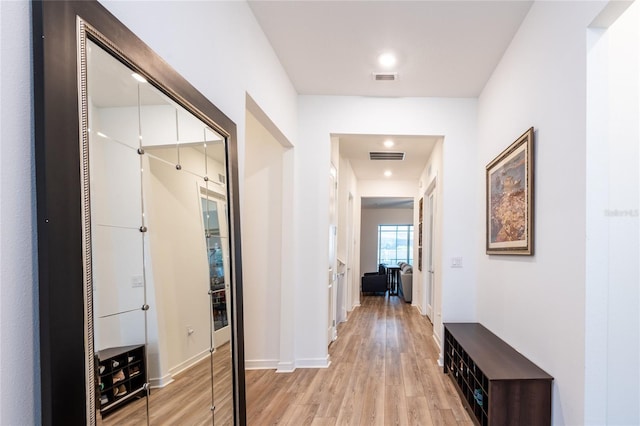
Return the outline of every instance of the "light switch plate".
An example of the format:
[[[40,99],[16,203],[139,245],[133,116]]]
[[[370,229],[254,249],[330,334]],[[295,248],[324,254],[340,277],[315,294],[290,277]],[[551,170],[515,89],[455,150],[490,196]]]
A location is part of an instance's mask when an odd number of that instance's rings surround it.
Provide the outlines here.
[[[140,288],[144,286],[143,277],[142,275],[134,275],[133,277],[132,275],[131,282],[132,288]]]
[[[463,267],[462,258],[463,257],[452,257],[451,260],[451,268],[461,268]]]

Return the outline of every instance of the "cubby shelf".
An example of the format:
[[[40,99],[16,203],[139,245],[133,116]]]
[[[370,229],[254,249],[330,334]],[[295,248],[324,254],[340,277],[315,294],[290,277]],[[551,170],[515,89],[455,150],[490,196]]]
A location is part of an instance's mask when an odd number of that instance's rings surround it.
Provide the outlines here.
[[[145,355],[145,345],[134,345],[122,347],[109,348],[102,350],[97,353],[96,365],[98,370],[98,404],[103,415],[110,413],[125,403],[143,395],[145,391],[146,376]]]
[[[445,323],[444,348],[444,373],[448,374],[460,394],[463,403],[475,423],[480,426],[516,425],[551,425],[551,390],[553,378],[483,326],[477,323]]]

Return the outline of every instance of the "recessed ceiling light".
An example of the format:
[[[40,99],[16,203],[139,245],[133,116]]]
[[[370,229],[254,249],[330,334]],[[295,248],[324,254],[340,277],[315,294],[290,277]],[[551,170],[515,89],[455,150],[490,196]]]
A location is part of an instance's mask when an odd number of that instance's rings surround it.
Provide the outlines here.
[[[384,141],[384,146],[388,148],[390,148],[394,146],[394,142],[391,140],[388,140]]]
[[[388,177],[392,176],[392,172],[390,170],[386,170],[384,173],[385,178],[386,177]]]
[[[137,73],[132,73],[131,76],[136,80],[141,83],[147,83],[147,80],[143,77]]]
[[[384,67],[387,68],[394,66],[396,63],[396,57],[391,53],[382,53],[378,58],[379,64]]]

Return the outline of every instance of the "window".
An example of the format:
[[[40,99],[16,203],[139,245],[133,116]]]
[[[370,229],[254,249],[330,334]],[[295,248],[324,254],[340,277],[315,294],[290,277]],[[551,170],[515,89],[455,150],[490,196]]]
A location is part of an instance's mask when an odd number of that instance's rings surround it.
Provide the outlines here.
[[[378,264],[383,263],[389,265],[397,265],[397,263],[402,261],[413,264],[413,225],[378,225]]]

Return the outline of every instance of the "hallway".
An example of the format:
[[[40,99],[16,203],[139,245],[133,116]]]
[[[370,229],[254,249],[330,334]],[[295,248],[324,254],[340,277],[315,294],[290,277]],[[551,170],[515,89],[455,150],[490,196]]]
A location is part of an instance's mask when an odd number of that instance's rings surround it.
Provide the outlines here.
[[[338,339],[330,347],[331,366],[326,369],[298,369],[293,373],[276,374],[274,370],[252,370],[246,372],[247,404],[247,423],[252,426],[280,424],[287,425],[422,425],[468,425],[472,424],[449,380],[437,365],[438,352],[432,337],[432,325],[414,308],[397,297],[363,296],[361,306],[349,314],[348,321],[338,326]]]

